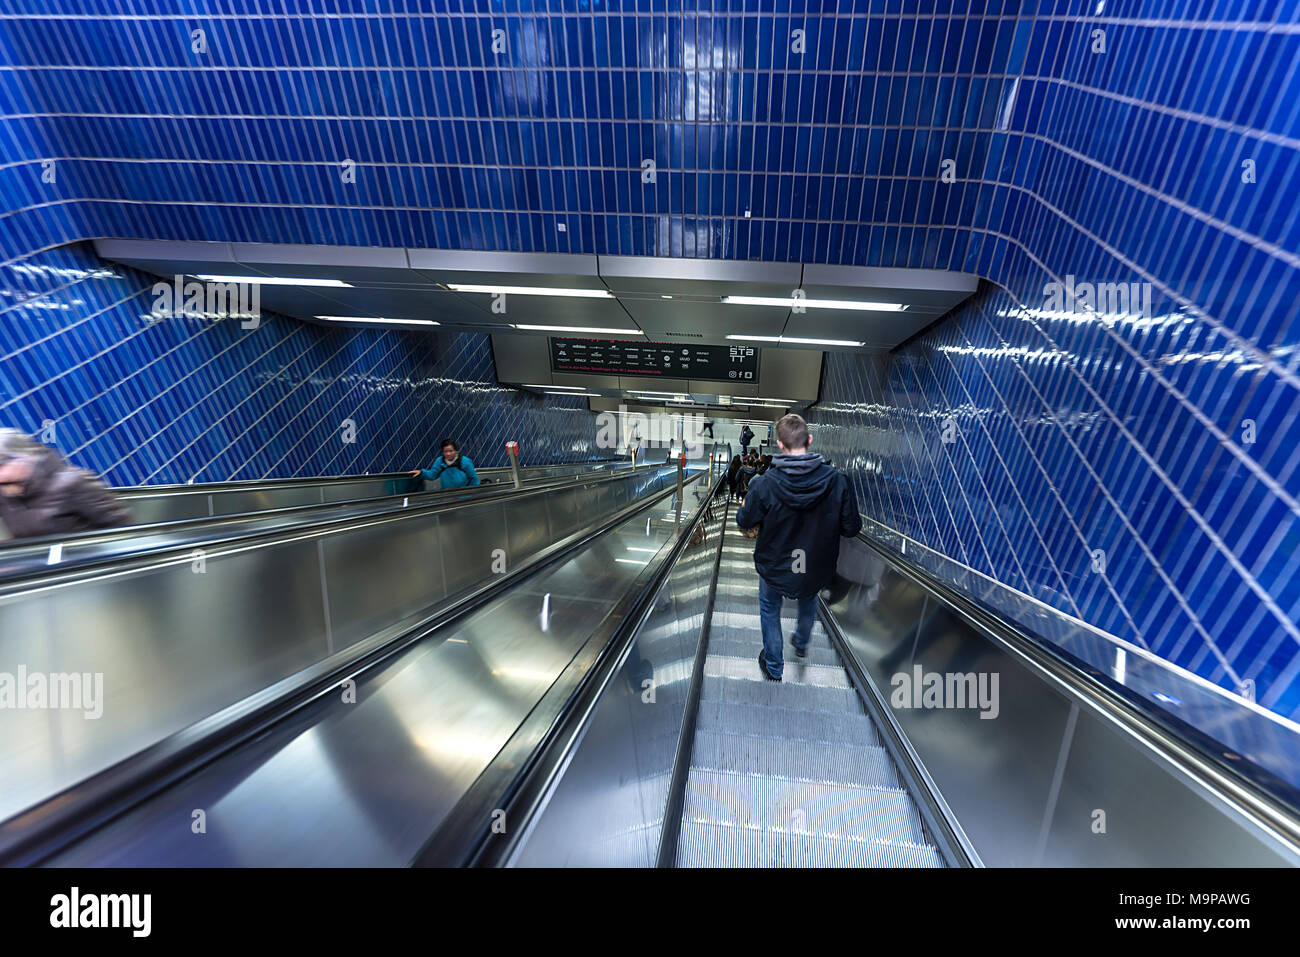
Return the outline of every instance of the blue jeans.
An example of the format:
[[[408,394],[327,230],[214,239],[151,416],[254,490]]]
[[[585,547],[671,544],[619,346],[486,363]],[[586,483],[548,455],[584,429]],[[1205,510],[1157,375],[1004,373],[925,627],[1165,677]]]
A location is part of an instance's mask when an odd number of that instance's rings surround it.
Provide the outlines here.
[[[764,658],[769,674],[779,679],[783,672],[783,640],[780,617],[784,596],[760,576],[759,599],[760,618],[764,649]],[[806,648],[809,642],[816,609],[817,595],[792,600],[797,601],[797,622],[792,641],[797,650]]]

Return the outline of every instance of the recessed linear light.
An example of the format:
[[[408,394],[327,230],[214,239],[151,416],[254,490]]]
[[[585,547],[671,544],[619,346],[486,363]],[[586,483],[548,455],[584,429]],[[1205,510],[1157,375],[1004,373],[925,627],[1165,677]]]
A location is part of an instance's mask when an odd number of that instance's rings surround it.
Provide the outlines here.
[[[630,330],[618,328],[590,327],[579,327],[548,325],[512,324],[515,329],[522,330],[575,332],[615,334],[626,335],[646,335],[642,330]]]
[[[602,298],[614,298],[613,293],[604,289],[587,289],[539,287],[482,285],[447,283],[446,288],[459,292],[501,294]]]
[[[575,392],[562,392],[546,390],[545,394],[550,394],[566,396],[600,397],[600,394],[595,393]]]
[[[393,319],[369,317],[325,316],[316,316],[315,318],[323,321],[357,323],[402,324],[429,326],[436,326],[441,324],[437,321],[425,320]]]
[[[547,390],[566,390],[581,391],[588,387],[582,387],[558,385],[530,384],[524,384],[522,388],[531,388]]]
[[[352,288],[351,284],[335,279],[303,278],[266,277],[256,276],[236,276],[196,275],[195,278],[207,282],[230,282],[269,285],[312,286],[321,287]]]
[[[688,394],[682,393],[675,393],[641,390],[630,390],[631,394],[637,395],[656,396],[684,397]]]
[[[797,304],[803,307],[830,309],[898,312],[907,309],[906,304],[864,301],[806,299],[772,297],[724,296],[722,302],[728,304],[793,307]]]
[[[836,340],[786,337],[747,336],[742,335],[729,335],[724,338],[731,340],[754,341],[799,344],[853,347],[862,347],[866,343],[862,341]]]

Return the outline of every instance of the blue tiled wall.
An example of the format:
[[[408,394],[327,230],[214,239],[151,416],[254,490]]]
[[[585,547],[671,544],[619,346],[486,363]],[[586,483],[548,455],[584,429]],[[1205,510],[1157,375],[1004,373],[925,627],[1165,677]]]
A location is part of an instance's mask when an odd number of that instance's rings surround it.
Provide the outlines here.
[[[595,417],[579,399],[541,398],[496,384],[488,336],[473,334],[327,329],[268,313],[256,329],[242,329],[235,319],[177,318],[151,321],[153,277],[98,260],[90,249],[71,245],[0,268],[0,425],[44,434],[77,464],[100,472],[111,484],[177,483],[397,471],[433,462],[441,437],[457,437],[465,453],[481,466],[506,465],[504,442],[519,440],[524,465],[597,458]]]
[[[944,322],[891,356],[828,356],[821,400],[809,414],[818,447],[852,475],[870,531],[899,547],[898,535],[922,546],[906,553],[943,577],[954,578],[950,559],[1071,616],[1128,640],[1233,690],[1251,680],[1261,705],[1300,718],[1300,682],[1294,619],[1300,599],[1300,516],[1294,508],[1296,450],[1293,412],[1260,387],[1263,369],[1201,354],[1190,321],[1178,318],[1173,336],[1160,336],[1161,317],[1147,324],[1154,355],[1133,357],[1107,344],[1093,322],[1031,316],[1008,292],[990,286]],[[1187,394],[1178,402],[1150,381],[1148,364],[1175,377]],[[1240,442],[1251,419],[1258,441],[1231,451],[1207,433],[1214,427]]]

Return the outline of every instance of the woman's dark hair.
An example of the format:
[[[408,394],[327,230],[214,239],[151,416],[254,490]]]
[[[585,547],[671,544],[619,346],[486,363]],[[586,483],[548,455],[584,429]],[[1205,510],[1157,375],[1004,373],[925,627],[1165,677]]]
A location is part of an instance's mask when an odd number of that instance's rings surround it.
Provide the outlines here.
[[[735,455],[730,464],[728,470],[728,475],[734,478],[735,476],[740,470],[742,466],[740,455]]]
[[[455,451],[459,452],[459,448],[457,442],[451,438],[445,438],[440,443],[439,448],[440,452],[450,445]]]

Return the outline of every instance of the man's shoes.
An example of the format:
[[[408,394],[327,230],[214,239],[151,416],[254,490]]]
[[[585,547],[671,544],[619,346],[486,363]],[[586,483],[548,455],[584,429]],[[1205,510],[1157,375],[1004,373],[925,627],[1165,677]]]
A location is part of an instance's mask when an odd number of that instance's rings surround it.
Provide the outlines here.
[[[757,660],[762,674],[765,679],[773,681],[781,681],[781,678],[775,677],[770,674],[764,660],[764,652],[760,650]]]
[[[801,647],[796,644],[792,641],[795,653],[799,658],[803,659],[807,657],[807,646]]]

